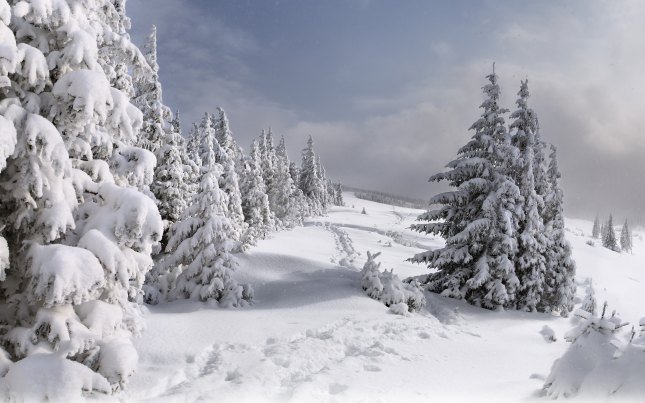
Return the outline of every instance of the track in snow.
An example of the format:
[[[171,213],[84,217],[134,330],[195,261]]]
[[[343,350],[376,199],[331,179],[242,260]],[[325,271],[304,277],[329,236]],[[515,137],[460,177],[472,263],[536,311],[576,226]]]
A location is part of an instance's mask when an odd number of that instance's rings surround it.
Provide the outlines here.
[[[153,398],[155,400],[174,400],[180,396],[182,400],[191,401],[214,398],[202,394],[204,390],[218,390],[218,401],[245,401],[262,390],[267,393],[262,397],[269,401],[312,401],[329,401],[336,398],[341,399],[361,391],[346,376],[350,373],[361,379],[384,370],[389,366],[406,366],[405,362],[412,362],[422,360],[413,350],[403,351],[396,347],[403,341],[418,348],[431,349],[433,340],[449,338],[447,328],[434,318],[422,324],[392,316],[378,321],[346,317],[319,328],[311,329],[284,339],[268,338],[263,345],[251,345],[240,343],[213,344],[193,357],[189,357],[184,368],[179,369],[177,374],[170,379],[181,380]]]
[[[308,224],[311,225],[322,226],[332,234],[336,248],[336,252],[330,259],[331,263],[337,264],[340,266],[352,269],[358,269],[355,263],[356,260],[361,254],[355,250],[352,239],[347,232],[342,229],[340,225],[328,222],[319,222],[315,221]]]

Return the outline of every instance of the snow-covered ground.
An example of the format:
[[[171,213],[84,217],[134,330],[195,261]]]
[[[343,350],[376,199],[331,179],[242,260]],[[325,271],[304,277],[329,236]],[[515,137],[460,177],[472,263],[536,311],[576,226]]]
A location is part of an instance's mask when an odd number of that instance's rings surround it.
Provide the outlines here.
[[[326,217],[310,220],[306,226],[275,234],[240,257],[239,281],[251,283],[255,290],[255,305],[242,309],[219,309],[200,303],[181,301],[149,308],[147,328],[136,344],[140,357],[139,368],[126,391],[115,397],[126,400],[243,402],[248,401],[336,402],[418,402],[441,401],[513,402],[539,399],[542,386],[554,360],[562,355],[568,345],[562,335],[572,327],[571,320],[545,314],[489,311],[427,293],[427,307],[419,313],[402,316],[391,314],[383,304],[367,297],[360,288],[360,269],[367,258],[366,251],[381,252],[382,269],[392,268],[401,278],[427,273],[427,268],[404,261],[420,250],[441,246],[442,239],[416,234],[407,229],[421,211],[363,201],[346,192],[346,207],[334,207]],[[645,313],[645,246],[641,232],[635,231],[633,254],[621,254],[586,244],[592,223],[579,220],[567,220],[568,236],[576,262],[580,296],[584,296],[586,278],[592,277],[599,305],[606,300],[626,320],[636,324]],[[545,325],[553,330],[557,341],[551,343],[543,335]]]

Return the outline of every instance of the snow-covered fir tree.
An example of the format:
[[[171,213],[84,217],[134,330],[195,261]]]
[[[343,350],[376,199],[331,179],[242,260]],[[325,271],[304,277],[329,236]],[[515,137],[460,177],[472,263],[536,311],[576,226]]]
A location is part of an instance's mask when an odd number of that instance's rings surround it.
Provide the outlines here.
[[[313,138],[310,135],[306,147],[302,152],[302,161],[301,168],[299,172],[299,187],[309,202],[311,214],[319,215],[324,213],[326,192],[324,184],[321,180],[318,170],[318,160],[314,148]]]
[[[518,93],[519,98],[516,102],[518,109],[509,116],[514,120],[510,126],[511,130],[515,130],[512,139],[519,152],[519,157],[515,163],[513,178],[518,186],[523,200],[523,210],[519,224],[517,240],[518,250],[515,259],[515,271],[520,283],[516,298],[516,308],[531,311],[536,310],[540,303],[544,289],[546,266],[546,260],[545,256],[547,245],[542,218],[540,212],[544,202],[535,190],[534,162],[536,142],[535,135],[538,129],[537,118],[534,111],[528,107],[527,101],[529,97],[528,82],[524,80]]]
[[[218,181],[220,187],[226,195],[226,207],[223,211],[226,216],[230,221],[231,230],[229,235],[233,241],[237,242],[237,247],[232,250],[237,252],[243,248],[242,236],[246,230],[246,226],[242,209],[242,203],[238,177],[235,167],[235,161],[230,158],[228,151],[221,147],[217,139],[216,117],[206,112],[197,130],[197,150],[202,169],[200,173],[203,177],[204,171],[204,167],[208,167],[217,165],[221,170],[219,174]]]
[[[561,174],[558,167],[556,146],[551,145],[547,172],[549,192],[544,200],[545,204],[543,215],[546,237],[548,241],[547,246],[546,260],[545,293],[541,303],[538,309],[546,311],[554,310],[559,312],[561,316],[567,316],[573,308],[573,300],[575,296],[575,263],[571,256],[571,248],[565,237],[565,229],[563,211],[563,193],[559,184]]]
[[[215,135],[217,140],[220,145],[226,152],[229,157],[235,164],[238,177],[240,177],[244,169],[244,154],[242,149],[237,143],[231,130],[229,121],[225,111],[221,108],[217,107],[217,112],[213,119],[215,128]]]
[[[244,218],[249,227],[245,238],[245,242],[254,243],[256,239],[260,239],[264,238],[275,229],[275,223],[274,218],[269,206],[268,198],[262,176],[261,160],[261,156],[257,142],[254,140],[251,146],[251,153],[246,163],[246,168],[243,175],[242,190],[243,195],[242,204]]]
[[[280,222],[282,226],[289,228],[301,223],[302,218],[298,211],[302,208],[299,204],[300,200],[296,192],[296,188],[289,170],[290,166],[290,162],[288,156],[284,137],[281,137],[280,141],[275,151],[275,159],[273,184],[271,189],[268,189],[269,204],[276,218]]]
[[[222,306],[241,306],[252,299],[252,289],[245,285],[240,285],[231,277],[238,263],[232,253],[239,249],[239,235],[235,226],[227,216],[228,196],[219,184],[224,168],[217,161],[217,153],[224,151],[214,149],[218,144],[214,136],[215,131],[209,114],[205,114],[198,131],[199,155],[201,162],[201,179],[198,191],[191,204],[185,211],[181,220],[172,227],[166,251],[168,254],[161,263],[173,280],[160,282],[169,288],[159,290],[160,298],[186,298],[202,300],[215,300]]]
[[[631,252],[632,250],[632,235],[627,220],[626,219],[621,231],[620,241],[621,249],[626,252]]]
[[[239,181],[235,165],[235,160],[232,159],[227,151],[221,147],[216,138],[213,141],[213,147],[215,154],[215,160],[222,168],[222,172],[219,179],[219,187],[223,190],[227,197],[227,202],[226,215],[231,221],[233,240],[238,241],[242,241],[243,236],[247,229],[247,225],[245,221],[242,206],[242,194],[241,196]],[[239,249],[233,251],[238,251],[244,248],[244,242],[240,242]]]
[[[262,130],[258,142],[258,147],[260,158],[260,164],[262,171],[262,175],[266,190],[268,196],[271,193],[274,186],[274,179],[276,175],[276,157],[275,148],[273,142],[273,134],[271,129],[267,130]],[[276,206],[271,204],[273,202],[269,199],[270,206],[273,212]]]
[[[156,152],[157,165],[154,172],[154,178],[151,189],[156,198],[158,207],[162,218],[170,225],[179,220],[182,213],[187,206],[185,198],[188,188],[186,181],[186,171],[184,161],[184,154],[181,133],[175,132],[172,128],[163,138],[164,143]]]
[[[619,251],[618,244],[615,233],[614,229],[613,220],[613,216],[610,214],[608,219],[604,226],[604,230],[602,236],[602,245],[607,248],[614,251]]]
[[[600,237],[601,231],[601,227],[600,220],[598,215],[597,214],[594,220],[592,231],[592,237],[597,239],[598,238]]]
[[[515,237],[518,224],[518,213],[522,206],[519,189],[507,174],[509,161],[516,157],[516,150],[510,143],[510,137],[505,127],[502,113],[507,111],[498,105],[500,92],[496,74],[487,75],[489,83],[482,88],[486,97],[481,106],[483,110],[481,117],[470,127],[475,132],[471,140],[459,150],[459,157],[448,164],[449,171],[431,176],[430,181],[447,181],[455,190],[437,195],[430,200],[430,204],[440,204],[440,208],[419,215],[418,221],[430,221],[412,226],[415,231],[442,235],[446,240],[445,247],[418,254],[409,260],[437,269],[436,273],[430,274],[425,281],[429,289],[451,297],[464,299],[473,304],[489,308],[512,306],[520,283],[514,270],[514,257],[517,252]]]
[[[340,182],[333,184],[333,198],[334,196],[333,203],[337,206],[343,206],[345,205],[342,192],[343,192],[342,188],[342,184]]]
[[[143,113],[143,127],[139,138],[137,144],[151,151],[155,152],[165,144],[165,129],[168,123],[171,119],[171,114],[170,109],[163,104],[161,84],[159,80],[159,66],[157,62],[157,41],[156,28],[154,24],[145,45],[145,58],[147,65],[145,69],[138,76],[135,82],[135,89],[136,97],[133,102]]]
[[[322,211],[326,212],[328,207],[330,203],[330,197],[328,187],[328,181],[326,175],[326,171],[322,163],[319,155],[315,156],[316,171],[318,175],[318,181],[321,187],[321,193],[319,199],[322,207]]]
[[[193,123],[186,142],[186,150],[185,155],[186,157],[184,162],[185,178],[187,184],[188,194],[186,198],[187,204],[191,203],[197,191],[201,177],[201,167],[202,163],[199,152],[199,138],[198,127],[196,123]]]
[[[294,162],[290,162],[289,171],[290,174],[293,181],[296,186],[298,186],[300,182],[300,169],[296,163]]]
[[[159,79],[159,67],[157,61],[156,29],[154,25],[145,45],[145,57],[147,64],[143,74],[139,74],[136,83],[137,98],[135,103],[143,113],[143,128],[137,142],[142,146],[154,152],[157,163],[154,170],[152,183],[150,189],[156,200],[158,207],[166,228],[176,222],[187,205],[186,196],[188,189],[186,182],[185,156],[179,122],[174,120],[169,108],[163,104],[162,89]]]
[[[150,184],[154,160],[153,154],[132,146],[142,125],[142,113],[129,102],[129,94],[115,87],[117,66],[132,63],[139,53],[124,32],[125,18],[112,1],[97,0],[78,3],[70,0],[12,2],[13,7],[0,0],[3,57],[0,62],[0,82],[3,86],[0,104],[0,225],[2,229],[0,245],[0,297],[7,304],[0,314],[2,344],[11,359],[19,362],[9,366],[7,377],[14,378],[56,379],[36,374],[55,367],[62,378],[80,378],[78,392],[97,390],[106,392],[123,387],[136,367],[137,354],[130,339],[140,331],[142,325],[138,305],[141,299],[143,280],[152,263],[151,255],[153,244],[161,239],[162,222],[154,202],[134,187],[144,188]],[[55,390],[59,385],[29,385],[30,390],[9,392],[28,392],[36,400],[47,399],[47,395],[35,395],[36,391]]]

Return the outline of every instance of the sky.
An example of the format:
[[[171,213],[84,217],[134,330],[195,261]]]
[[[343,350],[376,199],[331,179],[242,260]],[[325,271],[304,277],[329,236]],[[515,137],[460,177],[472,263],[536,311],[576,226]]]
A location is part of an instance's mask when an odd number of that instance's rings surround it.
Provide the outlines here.
[[[513,110],[521,79],[529,78],[530,104],[539,117],[542,138],[557,145],[565,199],[565,214],[574,218],[613,214],[615,218],[645,224],[645,42],[645,1],[533,1],[317,0],[127,0],[127,12],[132,21],[131,38],[141,47],[152,25],[157,25],[159,63],[165,104],[179,111],[184,129],[218,106],[226,109],[236,140],[246,149],[263,128],[271,128],[276,137],[285,136],[291,160],[299,161],[307,136],[311,135],[329,176],[348,185],[426,199],[444,188],[426,181],[433,174],[441,171],[473,134],[468,128],[479,117],[485,78],[494,63],[502,89],[501,105]]]

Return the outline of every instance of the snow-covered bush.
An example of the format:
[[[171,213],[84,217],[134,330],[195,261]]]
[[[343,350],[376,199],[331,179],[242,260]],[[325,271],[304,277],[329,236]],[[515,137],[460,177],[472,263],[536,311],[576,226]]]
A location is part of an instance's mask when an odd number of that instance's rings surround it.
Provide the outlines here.
[[[368,258],[362,270],[361,282],[361,286],[369,297],[381,301],[394,313],[403,314],[400,312],[419,312],[426,302],[421,286],[417,282],[407,283],[403,283],[396,274],[393,273],[393,270],[380,272],[380,264],[375,260],[381,253],[371,254],[368,250],[367,254]]]
[[[380,279],[381,274],[379,270],[381,263],[378,263],[374,260],[381,254],[380,252],[373,254],[367,250],[367,255],[368,259],[364,265],[362,270],[361,285],[362,288],[370,298],[379,299],[383,292],[383,285]]]
[[[585,293],[585,297],[582,302],[580,309],[587,312],[592,315],[596,315],[597,302],[595,297],[595,293],[591,279],[588,279],[587,286]]]
[[[545,394],[550,398],[569,397],[577,395],[595,399],[608,397],[621,388],[625,388],[626,379],[635,377],[637,372],[642,374],[642,369],[645,362],[645,352],[640,344],[642,337],[633,343],[618,337],[619,330],[627,325],[614,313],[608,316],[606,302],[600,317],[583,310],[576,310],[575,315],[582,319],[577,326],[565,335],[565,339],[571,344],[563,356],[555,361],[544,385]],[[634,366],[634,361],[638,361],[641,368],[634,373],[629,373],[640,366]],[[638,381],[639,387],[643,390],[642,381]],[[645,323],[641,319],[641,325]]]

